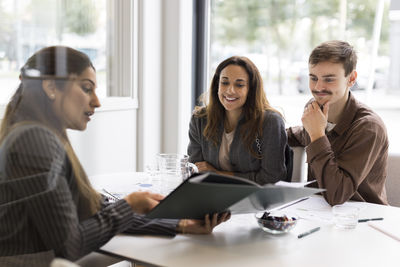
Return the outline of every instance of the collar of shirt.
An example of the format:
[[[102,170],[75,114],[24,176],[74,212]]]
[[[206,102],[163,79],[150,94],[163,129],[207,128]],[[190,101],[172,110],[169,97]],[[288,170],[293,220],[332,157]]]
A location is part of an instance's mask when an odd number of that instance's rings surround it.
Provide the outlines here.
[[[330,132],[336,125],[336,124],[328,122],[327,121],[326,132]]]
[[[339,135],[343,134],[351,125],[353,121],[357,111],[360,105],[350,91],[349,92],[349,97],[346,104],[341,116],[337,124],[335,125],[333,130]]]

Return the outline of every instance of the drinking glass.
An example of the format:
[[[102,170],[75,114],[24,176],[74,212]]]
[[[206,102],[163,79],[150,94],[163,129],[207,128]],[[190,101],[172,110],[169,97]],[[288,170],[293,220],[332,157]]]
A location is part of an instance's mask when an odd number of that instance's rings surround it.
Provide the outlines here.
[[[198,171],[197,167],[192,163],[189,162],[189,157],[188,155],[172,153],[159,153],[156,158],[160,177],[162,180],[162,185],[164,188],[165,193],[169,193],[177,187],[177,186],[194,173]]]
[[[358,222],[359,212],[359,208],[353,206],[341,205],[334,205],[332,209],[333,214],[336,228],[341,229],[352,229],[356,228]]]

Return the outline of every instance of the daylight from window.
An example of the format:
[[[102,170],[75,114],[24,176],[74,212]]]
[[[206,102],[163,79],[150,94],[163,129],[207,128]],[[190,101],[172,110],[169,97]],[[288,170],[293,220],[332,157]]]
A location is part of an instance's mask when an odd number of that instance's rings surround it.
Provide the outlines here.
[[[64,45],[72,47],[86,53],[91,59],[97,71],[98,87],[98,94],[101,98],[106,96],[106,19],[106,0],[0,0],[0,103],[6,104],[18,85],[19,70],[28,57],[41,48],[53,45]]]
[[[398,76],[399,69],[392,66],[399,66],[400,58],[394,40],[399,38],[400,31],[399,20],[392,15],[390,1],[360,0],[334,0],[330,1],[310,0],[287,0],[283,1],[265,0],[210,0],[209,81],[218,63],[234,54],[248,57],[256,64],[262,75],[267,96],[272,105],[281,110],[285,117],[287,126],[300,125],[303,108],[311,96],[308,85],[308,57],[313,48],[321,42],[334,39],[347,40],[358,52],[358,83],[351,89],[357,98],[373,108],[383,119],[388,130],[391,152],[400,152],[400,143],[395,135],[400,129],[400,83],[392,78]]]

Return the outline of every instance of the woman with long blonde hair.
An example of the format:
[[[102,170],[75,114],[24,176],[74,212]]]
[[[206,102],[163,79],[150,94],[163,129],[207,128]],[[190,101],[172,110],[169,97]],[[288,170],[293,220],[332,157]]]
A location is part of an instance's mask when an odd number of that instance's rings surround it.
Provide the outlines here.
[[[103,197],[93,189],[86,174],[74,152],[66,133],[66,129],[84,130],[100,103],[96,93],[97,82],[95,69],[86,55],[71,48],[60,46],[54,46],[41,49],[31,57],[21,69],[20,77],[21,83],[7,107],[0,131],[0,266],[48,266],[53,257],[61,257],[71,260],[76,260],[89,253],[98,249],[115,235],[124,231],[132,233],[174,235],[179,232],[192,233],[210,233],[216,225],[227,219],[228,215],[224,213],[218,220],[218,215],[206,216],[205,220],[149,220],[142,216],[159,203],[163,196],[147,192],[135,192],[114,203],[107,203]]]

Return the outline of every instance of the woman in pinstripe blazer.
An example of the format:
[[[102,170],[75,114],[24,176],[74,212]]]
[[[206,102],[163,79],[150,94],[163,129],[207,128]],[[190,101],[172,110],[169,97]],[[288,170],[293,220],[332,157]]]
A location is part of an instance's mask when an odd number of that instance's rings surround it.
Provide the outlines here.
[[[56,46],[42,49],[32,56],[21,70],[20,85],[7,107],[0,131],[0,266],[20,266],[28,262],[30,266],[46,266],[55,256],[75,260],[99,248],[116,234],[124,231],[139,234],[157,234],[174,235],[178,232],[195,233],[210,233],[215,226],[227,219],[228,215],[224,214],[219,220],[216,214],[210,219],[208,215],[204,221],[186,220],[148,220],[141,215],[152,209],[164,197],[147,192],[135,192],[114,203],[107,203],[102,196],[93,189],[67,137],[66,129],[84,130],[95,110],[100,104],[95,91],[97,85],[95,69],[87,56],[79,51],[66,47]]]

